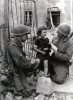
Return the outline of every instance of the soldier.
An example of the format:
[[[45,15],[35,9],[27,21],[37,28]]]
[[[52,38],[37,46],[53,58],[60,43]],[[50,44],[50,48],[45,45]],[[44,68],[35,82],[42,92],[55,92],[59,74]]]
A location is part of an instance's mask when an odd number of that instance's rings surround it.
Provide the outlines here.
[[[22,42],[25,42],[28,38],[28,34],[30,34],[30,30],[29,27],[22,25],[18,25],[20,26],[16,26],[13,30],[14,36],[14,40],[9,42],[11,43],[8,44],[8,49],[11,59],[12,60],[14,69],[16,69],[16,73],[17,73],[19,77],[23,87],[24,87],[24,92],[21,93],[24,93],[24,97],[30,96],[32,94],[32,90],[29,85],[26,79],[26,77],[28,73],[29,72],[33,72],[38,68],[40,61],[39,59],[31,59],[31,60],[26,58],[26,54],[25,51],[24,53],[22,49],[23,45],[22,47]]]
[[[51,71],[51,77],[53,80],[54,81],[59,84],[65,83],[64,82],[66,79],[69,73],[69,67],[71,63],[70,62],[71,56],[72,58],[73,50],[73,45],[72,38],[71,40],[69,36],[70,34],[71,28],[70,27],[67,23],[63,23],[59,25],[57,31],[58,36],[57,37],[53,39],[53,43],[57,48],[57,52],[53,51],[55,52],[53,53],[51,59],[52,61],[50,69]]]

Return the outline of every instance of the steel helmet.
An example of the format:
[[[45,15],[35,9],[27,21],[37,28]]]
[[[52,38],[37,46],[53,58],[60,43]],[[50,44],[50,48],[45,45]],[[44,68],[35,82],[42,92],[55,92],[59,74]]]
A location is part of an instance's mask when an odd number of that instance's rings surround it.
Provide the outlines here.
[[[70,34],[71,28],[67,23],[63,23],[59,25],[57,29],[57,31],[58,31],[64,35],[64,36],[68,36]]]
[[[25,34],[30,34],[31,32],[29,27],[24,25],[19,25],[15,27],[14,27],[12,31],[14,34],[14,36],[21,36]]]

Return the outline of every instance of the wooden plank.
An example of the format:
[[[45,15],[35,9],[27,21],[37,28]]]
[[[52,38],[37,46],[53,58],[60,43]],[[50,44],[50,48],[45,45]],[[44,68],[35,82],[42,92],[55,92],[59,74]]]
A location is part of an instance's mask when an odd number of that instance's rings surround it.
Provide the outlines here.
[[[6,30],[6,36],[9,42],[10,39],[9,28],[9,0],[5,0],[4,5],[4,23]]]

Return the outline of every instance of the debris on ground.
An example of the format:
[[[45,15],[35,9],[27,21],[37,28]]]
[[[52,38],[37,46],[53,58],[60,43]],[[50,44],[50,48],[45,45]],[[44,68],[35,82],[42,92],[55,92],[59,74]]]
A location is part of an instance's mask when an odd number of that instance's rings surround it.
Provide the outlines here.
[[[50,78],[46,77],[42,76],[44,77],[39,77],[37,82],[36,89],[36,93],[47,95],[49,95],[53,93],[53,88],[52,83]]]
[[[55,92],[53,89],[52,83],[50,78],[48,77],[44,77],[42,71],[40,74],[39,72],[39,76],[38,74],[35,78],[33,74],[31,77],[27,78],[28,81],[30,85],[33,89],[34,91],[35,89],[34,93],[35,94],[30,97],[26,98],[24,98],[20,95],[14,95],[14,99],[12,96],[10,98],[11,93],[10,95],[9,93],[5,95],[4,99],[0,99],[3,100],[73,100],[73,94],[71,95],[63,93],[62,95],[59,95],[59,93]],[[5,76],[1,76],[1,80],[5,80],[7,78]]]

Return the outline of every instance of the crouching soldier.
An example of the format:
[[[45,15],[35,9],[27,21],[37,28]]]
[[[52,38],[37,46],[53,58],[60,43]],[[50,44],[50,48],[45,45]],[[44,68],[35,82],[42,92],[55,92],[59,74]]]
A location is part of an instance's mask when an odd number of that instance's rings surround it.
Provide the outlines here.
[[[30,31],[29,27],[22,25],[18,25],[20,26],[16,26],[13,30],[14,36],[14,40],[9,42],[11,43],[8,44],[8,51],[13,64],[13,68],[14,68],[16,73],[18,76],[23,87],[21,91],[21,89],[19,90],[23,93],[25,97],[30,96],[32,94],[32,90],[29,85],[26,79],[28,71],[29,72],[33,72],[38,68],[40,61],[39,59],[31,59],[31,60],[26,58],[26,54],[27,53],[23,52],[22,46],[23,48],[22,43],[23,42],[25,42],[28,38],[28,34],[30,34]],[[17,90],[20,88],[19,86]],[[18,84],[17,82],[16,84]]]
[[[69,73],[70,60],[72,56],[73,52],[73,42],[69,37],[71,29],[69,25],[65,23],[63,23],[59,25],[57,30],[57,34],[58,36],[57,37],[53,39],[53,43],[57,48],[57,52],[53,51],[55,52],[53,53],[51,59],[52,57],[51,69],[50,67],[51,73],[51,77],[53,80],[54,81],[59,84],[60,84],[64,83]]]

